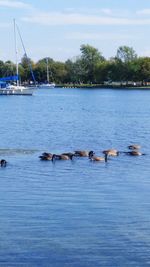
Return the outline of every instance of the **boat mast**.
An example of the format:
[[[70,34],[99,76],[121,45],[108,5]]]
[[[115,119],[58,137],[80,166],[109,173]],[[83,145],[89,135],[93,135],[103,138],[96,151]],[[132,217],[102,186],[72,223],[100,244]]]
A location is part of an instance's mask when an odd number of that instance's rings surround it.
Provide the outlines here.
[[[16,64],[16,74],[18,78],[19,73],[18,66],[18,58],[17,45],[16,29],[16,25],[15,20],[14,18],[14,36],[15,46],[15,50]],[[17,86],[19,86],[19,80],[17,79]]]
[[[47,81],[49,84],[49,73],[48,62],[48,58],[46,59],[47,67]]]
[[[29,61],[25,47],[23,41],[20,31],[17,25],[18,24],[14,24],[16,25],[17,32],[20,38],[21,43],[25,54],[26,59],[27,59],[30,70],[33,80],[36,86],[36,82],[32,68],[31,62]]]

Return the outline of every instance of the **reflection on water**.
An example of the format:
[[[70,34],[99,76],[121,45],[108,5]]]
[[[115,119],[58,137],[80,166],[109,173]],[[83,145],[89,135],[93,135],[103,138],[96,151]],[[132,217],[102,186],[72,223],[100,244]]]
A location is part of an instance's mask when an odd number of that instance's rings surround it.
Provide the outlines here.
[[[4,149],[0,148],[0,155],[9,155],[22,154],[20,155],[28,154],[32,154],[37,152],[39,150],[31,149],[16,149],[18,148],[14,149],[8,148],[2,148]]]
[[[0,169],[1,182],[0,191],[0,206],[1,214],[0,227],[1,231],[0,248],[0,266],[28,266],[77,267],[150,266],[150,216],[149,212],[150,200],[150,181],[149,177],[150,155],[149,151],[150,143],[150,127],[149,120],[150,108],[149,101],[150,96],[148,91],[105,90],[55,89],[49,90],[39,90],[34,97],[0,97],[1,121],[0,156],[6,158],[9,166]],[[62,153],[77,150],[94,150],[99,156],[104,149],[115,148],[122,151],[127,151],[127,146],[133,143],[141,144],[141,151],[147,155],[138,157],[121,154],[117,157],[112,157],[107,163],[103,162],[99,163],[92,162],[87,158],[75,158],[71,161],[56,161],[53,165],[51,161],[40,161],[39,156],[43,152]]]

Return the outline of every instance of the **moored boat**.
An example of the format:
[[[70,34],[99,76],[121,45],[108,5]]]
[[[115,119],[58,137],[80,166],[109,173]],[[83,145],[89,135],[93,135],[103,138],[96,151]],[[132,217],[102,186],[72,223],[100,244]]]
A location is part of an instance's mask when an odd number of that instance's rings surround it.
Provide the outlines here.
[[[42,89],[55,88],[55,86],[56,86],[54,82],[50,82],[49,71],[48,57],[46,60],[46,68],[47,78],[47,82],[46,83],[42,83],[37,86]]]
[[[15,45],[16,63],[16,75],[4,77],[0,78],[0,95],[32,95],[36,88],[36,83],[33,72],[31,66],[29,66],[30,68],[31,74],[35,84],[35,86],[24,86],[19,83],[19,73],[17,53],[16,35],[16,24],[14,19],[14,29]],[[20,32],[17,26],[17,30],[20,37],[21,41],[25,54],[26,58],[27,56],[27,54],[21,37]]]
[[[55,88],[55,83],[43,83],[38,86],[38,87],[42,89]]]
[[[35,87],[27,87],[19,85],[20,86],[14,85],[13,85],[5,83],[0,83],[0,95],[32,95],[34,92],[35,91]]]

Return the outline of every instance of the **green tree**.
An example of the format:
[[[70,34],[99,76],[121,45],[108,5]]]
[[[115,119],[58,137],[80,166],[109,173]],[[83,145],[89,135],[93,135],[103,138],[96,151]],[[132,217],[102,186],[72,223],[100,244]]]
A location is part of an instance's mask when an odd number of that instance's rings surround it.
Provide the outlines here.
[[[56,83],[64,83],[66,80],[67,72],[65,63],[59,62],[55,62],[53,65],[53,70],[52,70],[54,77]]]
[[[105,60],[106,61],[102,61],[101,63],[101,61],[97,63],[95,70],[95,79],[97,83],[104,83],[102,82],[106,81],[110,80],[110,78],[108,74],[109,74],[110,68],[110,62]]]
[[[94,83],[95,81],[95,72],[96,66],[99,62],[104,61],[104,58],[98,50],[98,49],[95,48],[89,45],[81,45],[81,46],[80,50],[82,54],[81,57],[81,63],[82,67],[84,70],[84,75],[88,83],[89,82]]]
[[[137,58],[137,54],[136,53],[132,47],[124,46],[120,46],[117,51],[116,59],[117,65],[118,70],[119,68],[120,75],[120,79],[117,80],[121,81],[125,81],[127,82],[134,79],[134,67],[133,62],[135,62]]]
[[[135,63],[134,61],[134,68],[136,68],[135,77],[136,80],[139,81],[144,81],[142,82],[149,80],[150,78],[150,58],[148,57],[141,57],[137,59]]]
[[[137,54],[136,53],[132,47],[124,46],[120,46],[117,51],[117,53],[116,58],[121,60],[122,62],[126,63],[131,61],[137,58]]]
[[[33,79],[32,75],[32,71],[34,68],[34,62],[29,58],[28,58],[26,54],[22,57],[21,62],[19,65],[20,70],[21,68],[22,75],[20,75],[22,80],[22,81],[27,82],[28,82]]]
[[[47,80],[47,65],[48,63],[48,67],[49,73],[50,81],[54,81],[55,80],[54,73],[54,60],[48,57],[46,58],[44,58],[38,61],[35,66],[34,70],[36,78],[38,82],[46,82]]]
[[[3,71],[3,76],[9,76],[17,74],[16,73],[16,66],[13,62],[9,61],[6,61],[4,65],[4,70],[3,68],[4,73]]]
[[[67,73],[66,78],[66,82],[73,83],[81,83],[85,81],[86,81],[85,76],[84,68],[83,67],[83,63],[80,57],[76,57],[75,61],[73,62],[72,60],[68,60],[65,62]]]
[[[4,72],[5,66],[4,62],[0,60],[0,77],[3,77],[4,76]]]

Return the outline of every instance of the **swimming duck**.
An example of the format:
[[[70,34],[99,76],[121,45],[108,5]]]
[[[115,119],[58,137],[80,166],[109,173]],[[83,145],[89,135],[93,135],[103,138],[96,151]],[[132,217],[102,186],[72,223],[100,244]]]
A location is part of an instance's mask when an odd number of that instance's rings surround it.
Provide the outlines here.
[[[93,151],[86,151],[82,150],[84,151],[77,150],[79,151],[75,151],[74,155],[76,156],[83,157],[88,157],[90,153],[91,152]]]
[[[129,149],[133,150],[137,150],[141,148],[141,146],[136,144],[132,144],[134,145],[129,145],[128,148]]]
[[[106,163],[107,160],[105,156],[105,158],[103,157],[98,156],[94,155],[92,156],[91,156],[88,158],[92,161],[105,161]],[[106,156],[107,156],[107,155],[106,154]]]
[[[0,162],[0,166],[2,167],[6,167],[7,163],[8,162],[4,159],[1,159]]]
[[[41,156],[38,157],[42,160],[46,160],[44,161],[48,160],[52,160],[52,158],[53,154],[45,152],[44,153],[43,152]]]
[[[109,150],[104,150],[103,153],[104,154],[108,156],[118,156],[119,155],[119,151],[118,151],[115,149],[107,149]]]
[[[62,153],[62,155],[65,155],[71,157],[71,156],[75,156],[75,153],[69,152],[65,152],[67,153]]]
[[[52,154],[47,152],[43,152],[42,155],[45,156],[51,156]]]
[[[53,154],[52,159],[52,161],[59,159],[57,160],[72,160],[73,156],[74,155],[66,155],[62,154],[58,155],[57,154]]]
[[[133,156],[138,156],[145,155],[145,154],[139,151],[134,150],[132,151],[126,152],[126,154]]]

